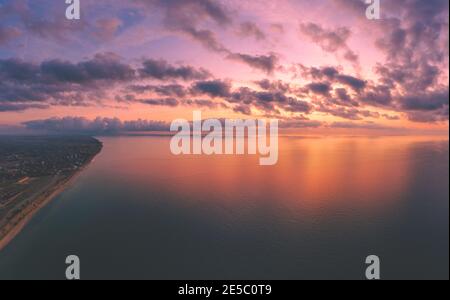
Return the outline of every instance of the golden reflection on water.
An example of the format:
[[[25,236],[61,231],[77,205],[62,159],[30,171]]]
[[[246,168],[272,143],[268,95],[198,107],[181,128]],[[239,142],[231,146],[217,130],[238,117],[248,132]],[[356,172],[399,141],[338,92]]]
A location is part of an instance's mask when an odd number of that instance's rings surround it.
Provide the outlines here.
[[[170,153],[169,137],[121,137],[119,138],[104,138],[105,146],[102,155],[102,163],[111,165],[111,175],[141,186],[147,186],[153,194],[156,190],[162,193],[172,195],[174,199],[224,207],[253,207],[262,203],[290,211],[301,211],[302,215],[335,213],[340,209],[367,211],[385,210],[394,205],[400,205],[404,195],[410,191],[413,164],[416,159],[414,149],[419,143],[434,143],[438,146],[449,138],[443,137],[331,137],[316,138],[280,137],[279,160],[275,166],[260,166],[258,156],[251,155],[235,156],[175,156]],[[124,158],[117,161],[117,157]],[[149,193],[149,200],[153,196]]]

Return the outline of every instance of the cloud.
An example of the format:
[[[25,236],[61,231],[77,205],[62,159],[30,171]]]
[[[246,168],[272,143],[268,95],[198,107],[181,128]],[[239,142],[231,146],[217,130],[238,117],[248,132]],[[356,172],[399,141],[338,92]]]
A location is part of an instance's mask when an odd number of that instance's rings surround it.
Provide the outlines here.
[[[362,120],[366,118],[379,118],[380,114],[379,113],[366,110],[362,110],[352,107],[347,107],[328,105],[325,103],[320,103],[317,111],[325,113],[338,117],[345,119],[352,120]]]
[[[135,120],[133,121],[122,121],[117,118],[107,118],[97,117],[96,119],[92,120],[82,117],[66,117],[62,118],[53,118],[41,120],[36,120],[25,122],[23,123],[27,129],[38,130],[42,130],[50,132],[69,134],[87,134],[92,135],[117,134],[121,132],[155,131],[170,131],[170,124],[160,121]]]
[[[348,91],[344,88],[337,88],[335,89],[334,90],[334,97],[330,98],[330,102],[336,105],[345,106],[349,106],[358,107],[360,104],[349,95]]]
[[[328,95],[331,90],[331,87],[329,83],[311,83],[306,86],[306,87],[308,90],[315,94],[324,95]]]
[[[426,123],[447,122],[449,118],[449,116],[448,105],[447,107],[441,110],[437,111],[418,111],[408,112],[407,115],[408,119],[413,122],[424,123]]]
[[[152,92],[158,95],[168,97],[176,97],[183,98],[190,94],[188,90],[182,85],[178,84],[169,84],[167,85],[132,85],[128,86],[125,90],[131,92],[139,94],[147,93],[148,92]]]
[[[135,75],[135,71],[128,65],[121,63],[118,57],[110,53],[103,54],[97,54],[93,59],[74,64],[68,61],[52,60],[43,62],[40,67],[40,74],[43,78],[51,81],[77,83],[89,83],[95,81],[125,81],[133,79]]]
[[[402,128],[396,128],[379,124],[371,122],[358,123],[356,122],[335,122],[327,126],[332,128],[347,129],[358,129],[379,130],[390,130],[388,131],[398,130]]]
[[[321,127],[325,124],[321,122],[316,120],[308,120],[306,119],[302,120],[292,119],[290,120],[281,120],[279,124],[279,127],[285,129],[289,129],[310,128],[317,128]]]
[[[161,99],[150,99],[140,100],[140,102],[141,102],[148,105],[157,106],[164,106],[175,107],[179,105],[180,104],[179,100],[178,100],[174,98],[165,98]]]
[[[210,96],[211,97],[225,97],[229,96],[231,87],[230,83],[228,82],[218,80],[215,80],[211,81],[204,81],[196,82],[193,87],[193,94],[198,93]]]
[[[240,113],[244,115],[250,115],[252,114],[251,107],[247,105],[238,105],[233,108],[234,113],[235,112]]]
[[[261,88],[268,91],[288,92],[291,91],[291,87],[289,83],[286,83],[280,80],[271,81],[267,79],[262,80],[254,82]]]
[[[236,53],[232,53],[226,58],[233,60],[245,63],[250,66],[256,69],[262,70],[268,74],[272,74],[275,70],[277,65],[278,59],[277,55],[273,53],[266,55],[252,55]]]
[[[207,49],[208,49],[215,52],[222,53],[230,53],[230,51],[220,42],[218,40],[214,32],[210,30],[200,30],[193,27],[189,27],[184,29],[183,32],[193,39],[199,42]]]
[[[355,90],[359,91],[365,88],[367,84],[367,82],[365,81],[352,76],[346,75],[337,75],[335,78],[337,82],[341,83],[350,87],[354,89]]]
[[[278,35],[284,34],[285,33],[285,29],[283,25],[284,24],[278,23],[273,23],[271,24],[270,25],[270,30],[274,33]]]
[[[3,82],[40,84],[69,83],[88,83],[98,81],[120,81],[129,80],[134,78],[134,70],[129,66],[120,62],[118,57],[110,53],[98,54],[92,59],[76,63],[72,63],[68,61],[57,60],[57,59],[45,61],[39,64],[32,63],[23,61],[19,59],[8,59],[4,60],[0,59],[0,77]]]
[[[21,102],[29,104],[19,106],[23,108],[31,108],[40,107],[44,104],[49,105],[60,105],[83,106],[96,103],[105,97],[105,93],[117,83],[128,82],[135,79],[135,72],[132,67],[121,62],[118,57],[110,53],[97,54],[93,59],[87,60],[77,63],[53,59],[36,64],[18,59],[0,59],[0,103],[14,103],[18,106]]]
[[[21,31],[18,29],[14,27],[8,27],[2,26],[0,23],[0,45],[5,45],[14,39],[21,35]]]
[[[428,123],[449,121],[449,97],[448,86],[447,89],[428,93],[423,93],[403,96],[398,99],[399,110],[406,111],[407,118],[411,121],[415,122]]]
[[[171,66],[168,62],[164,60],[160,60],[148,59],[143,62],[143,67],[139,69],[139,73],[142,78],[151,78],[160,80],[177,79],[181,79],[186,81],[195,80],[200,80],[205,79],[211,76],[211,75],[207,70],[203,69],[197,69],[190,66]]]
[[[50,107],[49,105],[41,104],[20,103],[1,103],[0,101],[0,112],[18,112],[23,111],[29,109],[46,109]]]
[[[125,95],[116,95],[116,100],[120,102],[132,102],[136,99],[132,94],[142,94],[150,91],[166,98],[182,98],[191,94],[185,87],[177,83],[160,85],[137,85],[133,83],[143,80],[152,80],[167,81],[178,80],[189,81],[205,79],[211,76],[209,72],[204,69],[199,69],[189,66],[174,66],[163,60],[146,59],[138,69],[123,62],[118,56],[112,53],[102,53],[94,56],[94,58],[75,63],[56,59],[35,63],[28,62],[18,59],[0,59],[0,103],[15,103],[14,108],[11,104],[3,106],[5,111],[7,106],[10,110],[43,107],[43,105],[62,105],[79,106],[98,105],[107,98],[110,90],[117,86],[129,85],[124,89]],[[156,104],[160,101],[162,105],[175,105],[175,101],[167,101],[163,104],[160,100],[150,99],[147,104]],[[19,103],[29,103],[26,105],[19,105]]]
[[[403,109],[408,110],[427,111],[440,110],[449,105],[449,93],[448,88],[447,90],[439,91],[427,94],[417,94],[406,96],[400,99],[400,104]]]
[[[164,11],[164,23],[170,28],[179,29],[183,29],[193,25],[197,25],[201,22],[209,19],[222,26],[226,26],[232,23],[232,19],[231,15],[221,3],[217,1],[207,0],[172,0],[168,1],[164,0],[136,0],[146,6],[150,5],[150,8],[158,7]]]
[[[244,22],[240,24],[240,25],[237,32],[239,36],[244,37],[252,37],[257,40],[259,41],[267,39],[265,34],[255,23],[251,22]]]
[[[137,0],[141,3],[162,9],[164,16],[164,25],[170,30],[181,33],[200,43],[202,46],[211,51],[225,55],[229,59],[244,63],[255,69],[261,70],[267,73],[272,73],[275,69],[278,60],[276,55],[272,53],[265,55],[256,55],[237,53],[231,50],[220,42],[213,30],[201,28],[201,24],[206,21],[211,21],[222,28],[229,27],[233,22],[232,14],[220,2],[208,0],[173,0],[169,1],[159,0]],[[238,31],[239,34],[245,36],[253,36],[260,40],[265,39],[265,35],[253,22],[245,22],[240,24]]]
[[[183,105],[192,106],[202,107],[206,107],[211,109],[220,108],[225,108],[225,109],[229,108],[227,105],[221,102],[217,102],[212,100],[204,99],[197,99],[191,100],[193,99],[187,99],[182,102]]]
[[[252,107],[260,109],[266,112],[274,113],[278,114],[280,109],[293,113],[310,113],[314,107],[309,103],[288,95],[292,92],[289,86],[281,81],[275,82],[271,82],[267,80],[256,82],[267,89],[260,91],[254,90],[247,87],[241,87],[234,89],[229,81],[225,80],[209,80],[207,81],[197,81],[187,88],[178,85],[146,86],[131,86],[125,90],[140,94],[147,92],[154,92],[162,98],[142,99],[138,99],[133,95],[126,94],[120,97],[120,101],[129,101],[145,103],[150,105],[173,106],[181,105],[194,106],[203,106],[211,108],[230,108],[226,103],[232,104],[233,111],[251,115]],[[199,99],[193,100],[190,98],[198,96],[206,96],[211,99]],[[175,99],[169,96],[174,93],[180,94],[181,97]]]
[[[309,68],[303,65],[299,65],[302,76],[307,78],[311,78],[316,80],[320,79],[321,80],[327,80],[331,82],[340,83],[347,86],[352,88],[357,91],[363,90],[367,85],[367,81],[355,77],[347,74],[342,74],[340,70],[335,67],[327,66],[320,68],[313,67]]]
[[[27,130],[44,131],[49,133],[66,134],[71,134],[98,135],[100,136],[142,132],[151,132],[170,133],[170,123],[161,121],[147,120],[139,120],[122,121],[117,118],[112,118],[98,117],[92,120],[82,117],[75,117],[69,116],[67,117],[28,121],[23,123]],[[284,119],[280,120],[279,127],[285,129],[308,128],[316,128],[327,125],[319,121],[310,120],[303,118],[295,118],[293,119]]]
[[[51,14],[44,17],[40,14],[40,10],[35,10],[30,3],[33,1],[19,0],[12,1],[7,1],[0,9],[0,19],[12,18],[15,20],[21,31],[30,33],[34,36],[44,39],[51,39],[59,41],[63,41],[71,38],[72,34],[71,33],[85,29],[89,27],[87,23],[82,19],[77,22],[71,22],[66,19],[64,14]],[[63,3],[57,3],[55,8],[63,12],[65,8],[65,4]],[[43,6],[47,6],[50,3],[42,3]],[[50,4],[54,5],[56,3],[53,2]]]
[[[95,21],[95,27],[94,36],[103,41],[107,41],[113,38],[116,34],[121,26],[123,25],[121,20],[117,18],[102,18]]]
[[[250,107],[253,106],[266,112],[271,113],[280,114],[280,108],[288,112],[301,113],[310,113],[313,108],[310,103],[290,96],[283,92],[279,91],[256,91],[246,87],[242,87],[230,93],[232,94],[226,100],[237,105],[243,111],[243,105]],[[246,109],[247,113],[250,109]]]
[[[144,7],[152,9],[157,8],[163,10],[163,22],[166,28],[170,30],[182,33],[201,43],[205,47],[213,51],[220,52],[225,52],[229,51],[217,40],[213,31],[199,28],[199,26],[202,22],[211,21],[220,26],[225,27],[232,23],[231,15],[222,4],[216,1],[206,0],[172,0],[168,1],[162,0],[136,0],[145,6]]]
[[[393,110],[405,112],[409,120],[416,122],[439,122],[448,119],[448,22],[449,2],[445,0],[399,0],[397,1],[389,1],[383,4],[383,22],[372,23],[371,31],[377,34],[374,45],[385,55],[386,59],[375,66],[375,71],[378,76],[378,84],[371,84],[359,98],[364,102],[372,105],[388,107]],[[347,9],[356,15],[360,15],[364,5],[363,1],[357,0],[334,0],[341,7]]]
[[[384,84],[379,84],[342,73],[340,68],[330,66],[320,67],[313,67],[309,68],[299,64],[300,73],[303,78],[317,80],[321,80],[321,82],[313,82],[305,87],[305,91],[310,91],[317,95],[322,97],[322,106],[331,105],[330,112],[336,114],[336,109],[331,109],[334,105],[348,107],[356,107],[369,105],[388,109],[397,110],[393,93],[396,90],[391,86]],[[339,109],[337,113],[341,115],[346,115],[348,111],[344,109]]]
[[[353,52],[348,45],[347,42],[351,35],[351,31],[345,27],[340,27],[335,30],[324,29],[321,25],[314,23],[301,23],[300,26],[300,32],[304,35],[310,38],[314,43],[318,44],[321,48],[323,50],[330,53],[342,53],[344,58],[349,61],[355,64],[358,64],[358,55]]]

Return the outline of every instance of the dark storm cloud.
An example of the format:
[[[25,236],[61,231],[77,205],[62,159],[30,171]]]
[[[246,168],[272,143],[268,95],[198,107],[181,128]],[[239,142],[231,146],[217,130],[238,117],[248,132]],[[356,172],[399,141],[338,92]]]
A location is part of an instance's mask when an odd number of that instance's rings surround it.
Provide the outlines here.
[[[81,117],[66,117],[64,118],[53,118],[42,120],[36,120],[23,123],[27,129],[40,130],[59,133],[74,134],[113,134],[123,132],[152,131],[170,131],[170,124],[165,122],[157,121],[138,120],[130,121],[122,121],[116,118],[103,118],[99,117],[93,120],[91,120]]]
[[[195,80],[200,80],[205,79],[211,76],[211,75],[207,70],[203,69],[197,69],[190,66],[174,66],[170,65],[167,61],[163,60],[158,60],[148,59],[143,62],[143,67],[139,70],[139,74],[144,78],[152,78],[160,80],[177,79],[181,79],[186,81]]]

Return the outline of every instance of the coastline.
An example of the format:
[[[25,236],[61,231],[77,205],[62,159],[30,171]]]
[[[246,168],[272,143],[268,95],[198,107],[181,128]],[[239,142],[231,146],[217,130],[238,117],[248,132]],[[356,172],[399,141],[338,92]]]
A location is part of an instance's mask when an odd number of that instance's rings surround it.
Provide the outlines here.
[[[75,180],[93,161],[97,155],[102,151],[102,146],[99,151],[93,155],[89,161],[72,174],[61,178],[58,181],[58,175],[54,175],[54,177],[57,181],[57,183],[48,189],[37,195],[34,200],[29,203],[20,213],[2,227],[11,227],[3,237],[0,237],[0,252],[19,234],[32,219],[38,211],[48,204],[61,193],[71,186]]]

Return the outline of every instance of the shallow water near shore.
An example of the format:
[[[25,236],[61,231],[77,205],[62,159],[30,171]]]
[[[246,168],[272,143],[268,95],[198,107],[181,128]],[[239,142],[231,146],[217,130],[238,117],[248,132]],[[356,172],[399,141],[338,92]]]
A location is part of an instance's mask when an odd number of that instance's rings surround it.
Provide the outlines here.
[[[72,185],[36,214],[26,227],[0,254],[0,279],[65,279],[65,259],[69,254],[81,257],[81,279],[364,279],[367,255],[378,255],[381,260],[382,279],[421,279],[448,278],[449,224],[449,160],[448,137],[337,137],[313,138],[281,137],[278,165],[260,166],[258,156],[173,156],[169,149],[170,137],[101,137],[104,149],[79,176]]]

